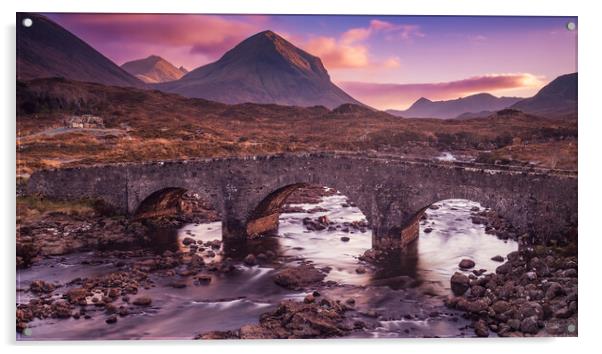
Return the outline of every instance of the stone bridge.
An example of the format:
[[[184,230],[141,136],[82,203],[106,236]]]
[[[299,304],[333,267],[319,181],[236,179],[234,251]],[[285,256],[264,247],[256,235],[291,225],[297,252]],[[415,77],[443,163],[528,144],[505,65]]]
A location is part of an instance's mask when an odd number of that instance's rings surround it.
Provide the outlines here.
[[[540,240],[549,240],[564,234],[577,225],[577,173],[527,168],[515,168],[473,164],[409,160],[391,157],[332,153],[307,153],[248,157],[129,164],[118,164],[39,171],[32,175],[28,184],[28,192],[60,199],[100,198],[121,212],[133,215],[172,206],[185,191],[196,192],[222,214],[223,241],[247,238],[277,229],[280,210],[289,194],[301,186],[311,184],[335,188],[354,202],[365,215],[372,230],[374,247],[404,247],[418,236],[418,220],[426,207],[440,200],[456,198],[472,200],[492,209],[510,221],[519,232],[528,233]]]

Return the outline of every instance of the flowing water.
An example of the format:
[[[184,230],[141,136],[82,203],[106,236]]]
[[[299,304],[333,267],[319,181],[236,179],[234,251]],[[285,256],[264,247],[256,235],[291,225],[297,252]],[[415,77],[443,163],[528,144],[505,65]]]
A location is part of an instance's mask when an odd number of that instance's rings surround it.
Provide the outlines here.
[[[276,268],[284,264],[293,265],[303,261],[329,270],[326,280],[332,283],[319,291],[329,296],[355,299],[359,318],[371,324],[368,329],[351,334],[359,337],[461,336],[468,322],[442,305],[442,297],[449,294],[449,280],[462,258],[471,258],[480,267],[490,272],[498,265],[489,259],[496,255],[504,255],[518,248],[515,242],[501,240],[484,232],[484,226],[471,223],[471,210],[479,204],[463,200],[449,200],[437,203],[435,209],[428,209],[426,218],[421,221],[420,237],[412,249],[381,267],[372,267],[359,261],[358,256],[371,247],[371,230],[351,227],[351,223],[364,220],[363,214],[355,207],[348,205],[344,195],[324,196],[319,204],[305,204],[293,205],[305,211],[281,214],[278,234],[263,238],[254,245],[255,253],[271,251],[280,256],[277,263],[258,266],[247,266],[239,262],[234,273],[215,275],[208,285],[195,283],[191,277],[183,279],[188,286],[178,289],[169,286],[170,279],[151,274],[156,286],[141,290],[139,294],[152,297],[153,305],[118,320],[117,324],[107,325],[102,310],[90,311],[91,319],[48,319],[31,321],[28,336],[20,335],[20,339],[186,339],[206,331],[235,329],[250,323],[257,323],[260,314],[273,309],[284,299],[302,299],[307,293],[287,290],[276,285],[272,279]],[[120,258],[98,257],[92,252],[45,259],[31,268],[17,271],[17,288],[27,288],[31,281],[37,279],[64,284],[75,278],[96,276],[120,269]],[[207,242],[221,237],[221,222],[203,224],[189,224],[178,230],[163,230],[157,233],[157,251],[180,249],[182,240],[187,237]],[[308,231],[301,220],[307,217],[314,219],[324,215],[336,226],[322,231]],[[30,296],[27,291],[17,291],[17,302],[27,302]],[[212,259],[218,260],[225,256],[220,249]],[[360,266],[367,268],[367,272],[357,272]]]

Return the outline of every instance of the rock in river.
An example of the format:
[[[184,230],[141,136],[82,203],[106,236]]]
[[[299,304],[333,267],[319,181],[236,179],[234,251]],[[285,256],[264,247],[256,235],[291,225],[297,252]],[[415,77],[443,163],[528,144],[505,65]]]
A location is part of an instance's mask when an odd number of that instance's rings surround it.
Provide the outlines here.
[[[140,306],[149,306],[152,304],[152,300],[150,297],[142,296],[141,297],[137,297],[132,303],[135,305]]]
[[[469,278],[465,275],[461,273],[457,272],[452,276],[451,281],[451,289],[454,294],[454,295],[458,296],[462,295],[468,290],[469,286]]]
[[[500,255],[497,255],[493,257],[490,259],[496,262],[502,262],[504,261],[504,257]]]
[[[475,262],[469,259],[462,259],[459,264],[459,267],[462,269],[469,269],[474,267],[475,266]]]
[[[479,337],[488,337],[489,335],[489,329],[487,323],[483,320],[479,320],[475,322],[474,326],[475,334]]]
[[[325,277],[325,274],[311,265],[303,264],[297,267],[284,267],[278,272],[274,278],[274,282],[279,285],[289,289],[299,289],[305,286],[322,281]]]

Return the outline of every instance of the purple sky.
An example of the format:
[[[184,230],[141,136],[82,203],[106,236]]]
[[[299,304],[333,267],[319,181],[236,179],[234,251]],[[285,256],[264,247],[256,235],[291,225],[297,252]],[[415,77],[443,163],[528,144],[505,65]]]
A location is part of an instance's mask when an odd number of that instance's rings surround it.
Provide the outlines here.
[[[248,36],[266,29],[275,31],[299,47],[321,58],[329,72],[333,81],[361,101],[381,109],[392,108],[403,109],[422,96],[435,100],[456,98],[480,92],[488,92],[500,96],[531,96],[544,85],[559,75],[577,71],[577,31],[567,31],[566,24],[570,21],[578,23],[575,17],[511,17],[389,16],[207,15],[109,14],[46,14],[52,19],[87,42],[102,53],[119,64],[153,54],[161,56],[176,65],[192,69],[216,60],[226,51]]]

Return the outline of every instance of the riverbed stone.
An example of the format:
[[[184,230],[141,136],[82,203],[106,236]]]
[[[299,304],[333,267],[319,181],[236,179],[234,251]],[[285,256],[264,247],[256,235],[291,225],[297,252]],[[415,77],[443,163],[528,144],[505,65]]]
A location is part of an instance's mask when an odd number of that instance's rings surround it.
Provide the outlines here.
[[[319,282],[325,278],[325,274],[311,265],[303,264],[297,267],[285,267],[277,272],[274,278],[275,283],[286,288],[295,290],[300,289],[305,286]]]
[[[454,294],[454,295],[458,296],[462,295],[468,290],[469,286],[469,278],[465,275],[461,273],[457,272],[452,276],[450,283],[451,283],[451,289]]]
[[[496,262],[502,262],[504,261],[504,257],[500,255],[497,255],[493,257],[490,259]]]
[[[488,337],[489,335],[489,329],[487,323],[483,320],[479,320],[474,323],[474,327],[475,333],[478,337]]]
[[[469,259],[462,259],[459,264],[459,267],[462,269],[469,269],[474,267],[475,266],[475,262],[473,260]]]
[[[532,316],[533,317],[528,317],[521,321],[520,328],[521,332],[531,334],[536,334],[539,330],[538,322],[537,321],[536,317]]]
[[[30,285],[29,290],[34,293],[49,293],[53,292],[56,288],[56,286],[51,283],[41,280],[33,280]]]
[[[137,306],[150,306],[152,303],[152,298],[151,298],[147,296],[142,296],[134,299],[132,303],[133,304]]]
[[[244,259],[243,261],[246,265],[251,266],[253,266],[257,264],[257,260],[254,254],[248,254]]]

